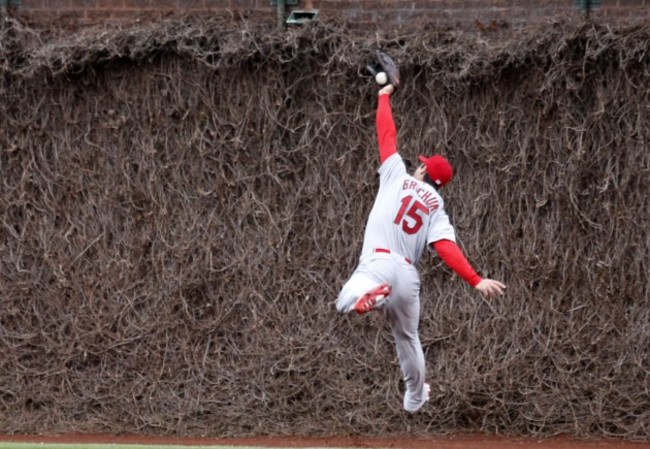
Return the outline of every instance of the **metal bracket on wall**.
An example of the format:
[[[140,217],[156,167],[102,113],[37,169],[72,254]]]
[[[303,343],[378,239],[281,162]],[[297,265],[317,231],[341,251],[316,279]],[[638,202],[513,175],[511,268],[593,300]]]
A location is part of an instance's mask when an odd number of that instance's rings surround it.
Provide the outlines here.
[[[287,19],[286,22],[287,25],[302,25],[309,22],[317,19],[319,10],[293,10]]]
[[[277,17],[277,25],[279,29],[284,28],[285,24],[285,16],[286,10],[288,6],[294,6],[298,5],[298,0],[271,0],[270,5],[276,7]]]

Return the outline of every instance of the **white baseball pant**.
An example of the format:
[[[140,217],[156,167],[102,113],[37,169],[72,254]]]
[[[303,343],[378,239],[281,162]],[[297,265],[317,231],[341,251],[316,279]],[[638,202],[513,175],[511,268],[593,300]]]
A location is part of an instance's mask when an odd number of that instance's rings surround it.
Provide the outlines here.
[[[404,397],[403,407],[408,412],[415,412],[427,401],[428,397],[424,384],[425,368],[424,356],[418,332],[420,312],[420,280],[418,270],[402,257],[396,254],[375,253],[371,255],[362,257],[359,264],[340,292],[336,302],[336,307],[339,312],[346,313],[352,311],[357,300],[369,290],[382,283],[389,283],[393,289],[386,303],[381,308],[387,319],[392,331],[406,391]]]

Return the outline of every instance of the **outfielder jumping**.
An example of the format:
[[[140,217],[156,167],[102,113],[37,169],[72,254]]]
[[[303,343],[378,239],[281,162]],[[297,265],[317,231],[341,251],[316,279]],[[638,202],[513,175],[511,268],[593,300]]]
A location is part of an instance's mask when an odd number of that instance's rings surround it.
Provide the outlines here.
[[[381,165],[378,171],[380,182],[378,193],[367,221],[359,264],[340,292],[336,302],[338,312],[347,313],[352,311],[363,314],[376,310],[384,312],[392,330],[405,386],[403,406],[406,411],[412,413],[420,409],[430,397],[430,387],[425,381],[425,360],[418,333],[420,310],[420,278],[416,267],[425,247],[433,248],[444,262],[464,280],[486,297],[492,297],[503,293],[505,285],[495,280],[481,278],[470,265],[455,242],[455,232],[444,209],[444,201],[437,191],[452,179],[452,167],[444,157],[436,154],[430,157],[418,156],[421,164],[412,175],[408,174],[403,160],[397,151],[396,131],[389,98],[396,89],[390,83],[379,91],[376,115],[376,127]]]

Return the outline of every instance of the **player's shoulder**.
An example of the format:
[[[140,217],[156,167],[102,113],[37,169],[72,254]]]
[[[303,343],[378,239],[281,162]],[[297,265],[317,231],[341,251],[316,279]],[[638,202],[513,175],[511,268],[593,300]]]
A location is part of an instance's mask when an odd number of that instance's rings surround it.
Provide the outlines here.
[[[404,164],[403,159],[400,154],[397,152],[391,155],[387,158],[385,160],[381,165],[382,167],[388,165],[397,164],[395,163],[400,163]]]
[[[388,157],[380,166],[378,171],[380,175],[385,174],[391,172],[397,172],[406,173],[406,166],[403,159],[399,153],[395,153]]]

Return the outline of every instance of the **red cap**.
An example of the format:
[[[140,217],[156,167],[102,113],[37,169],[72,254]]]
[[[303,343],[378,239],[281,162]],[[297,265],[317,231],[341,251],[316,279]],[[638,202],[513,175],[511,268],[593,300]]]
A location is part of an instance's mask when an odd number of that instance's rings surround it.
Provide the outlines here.
[[[443,186],[451,180],[453,175],[453,171],[451,165],[445,157],[438,155],[434,155],[429,158],[419,155],[419,161],[425,165],[427,173],[434,183],[441,187]]]

